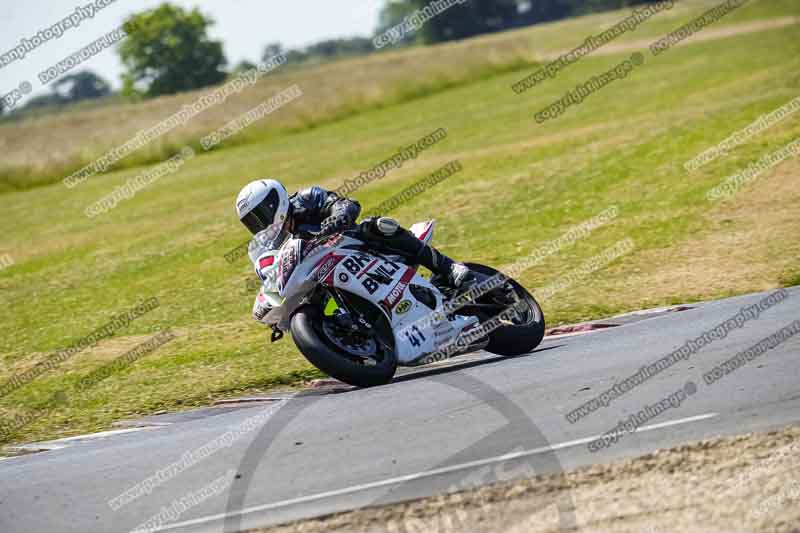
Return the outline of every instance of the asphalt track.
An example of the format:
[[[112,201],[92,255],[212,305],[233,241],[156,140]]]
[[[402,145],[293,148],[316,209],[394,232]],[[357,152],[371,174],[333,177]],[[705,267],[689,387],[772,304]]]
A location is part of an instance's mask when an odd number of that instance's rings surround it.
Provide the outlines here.
[[[533,354],[504,359],[484,353],[437,366],[413,369],[387,386],[365,390],[323,391],[261,403],[229,406],[154,418],[160,424],[125,432],[44,445],[55,449],[0,461],[0,532],[128,532],[186,494],[198,490],[233,469],[238,475],[225,490],[184,511],[159,530],[174,531],[235,531],[374,504],[399,501],[497,480],[561,470],[633,456],[697,439],[771,429],[800,421],[800,334],[786,341],[710,387],[703,381],[702,373],[800,318],[800,288],[791,288],[787,298],[743,325],[577,422],[569,423],[564,415],[622,379],[763,298],[765,293],[697,304],[685,311],[617,319],[618,326],[582,335],[546,339]],[[107,502],[144,479],[256,415],[264,419],[254,429],[114,512]],[[592,454],[586,444],[611,429],[624,417],[675,392],[691,380],[697,392],[607,448]]]

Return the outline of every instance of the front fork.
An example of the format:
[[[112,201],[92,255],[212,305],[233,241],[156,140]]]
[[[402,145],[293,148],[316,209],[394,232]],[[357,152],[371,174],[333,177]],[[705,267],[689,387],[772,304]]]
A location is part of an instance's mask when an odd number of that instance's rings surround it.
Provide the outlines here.
[[[327,298],[327,303],[323,309],[323,315],[327,316],[336,317],[335,310],[344,310],[342,314],[352,314],[357,317],[362,326],[366,326],[367,330],[371,330],[371,325],[359,314],[350,312],[345,302],[340,293],[336,289],[324,287],[323,290],[310,297],[305,297],[300,304],[309,304],[322,306]],[[273,324],[270,338],[270,342],[274,343],[280,340],[284,337],[284,332],[275,324]],[[353,325],[351,329],[357,329],[357,326]]]
[[[355,305],[349,303],[346,295],[337,289],[330,287],[326,287],[326,292],[330,299],[325,309],[326,316],[331,316],[333,320],[337,320],[339,325],[350,329],[353,331],[360,331],[374,339],[386,350],[392,350],[391,346],[386,343],[383,336]],[[328,309],[331,308],[331,302],[335,302],[331,315],[328,315]],[[339,313],[335,313],[338,309]]]

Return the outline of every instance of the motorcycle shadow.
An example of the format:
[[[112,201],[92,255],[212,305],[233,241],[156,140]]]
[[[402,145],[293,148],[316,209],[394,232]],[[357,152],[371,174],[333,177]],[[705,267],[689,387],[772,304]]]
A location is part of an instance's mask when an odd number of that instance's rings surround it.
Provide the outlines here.
[[[540,347],[530,352],[514,356],[505,356],[489,354],[477,360],[472,359],[460,360],[476,354],[467,354],[463,356],[458,356],[439,363],[423,366],[403,368],[399,369],[393,380],[384,386],[425,378],[442,375],[481,366],[501,363],[508,360],[527,357],[564,346],[564,344],[551,345],[553,346]],[[340,382],[331,378],[319,381],[330,381],[330,383],[322,383],[318,386],[303,391],[300,396],[325,396],[335,394],[344,394],[365,389]]]
[[[506,356],[490,354],[477,360],[465,360],[462,362],[457,361],[462,357],[468,357],[475,354],[468,354],[464,356],[458,356],[440,363],[434,363],[430,365],[398,370],[398,373],[389,384],[399,383],[423,378],[445,374],[477,367],[501,363],[508,360],[524,358],[562,347],[565,344],[558,344],[550,346],[539,347],[530,352],[524,354],[512,356]]]

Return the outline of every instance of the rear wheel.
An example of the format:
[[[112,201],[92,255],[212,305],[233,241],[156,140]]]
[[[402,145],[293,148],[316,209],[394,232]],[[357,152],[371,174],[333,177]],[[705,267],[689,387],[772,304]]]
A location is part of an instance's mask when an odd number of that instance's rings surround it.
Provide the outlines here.
[[[316,367],[332,377],[354,386],[367,387],[386,384],[391,381],[396,370],[397,362],[391,337],[386,334],[388,322],[380,310],[373,308],[373,312],[368,315],[374,324],[366,325],[357,318],[362,315],[357,309],[352,315],[341,309],[333,314],[323,313],[324,305],[316,304],[309,304],[298,309],[291,319],[291,331],[294,342],[307,359]],[[347,294],[349,300],[359,299],[356,305],[360,308],[370,303],[354,295]]]
[[[536,299],[521,285],[511,278],[507,278],[504,286],[495,290],[478,300],[479,302],[498,304],[506,308],[512,307],[516,312],[516,316],[511,320],[512,324],[506,325],[494,330],[489,336],[489,342],[484,350],[498,355],[513,356],[528,353],[537,347],[542,341],[545,330],[545,321],[543,313]],[[500,273],[496,269],[483,265],[472,263],[466,263],[470,269],[488,277]]]

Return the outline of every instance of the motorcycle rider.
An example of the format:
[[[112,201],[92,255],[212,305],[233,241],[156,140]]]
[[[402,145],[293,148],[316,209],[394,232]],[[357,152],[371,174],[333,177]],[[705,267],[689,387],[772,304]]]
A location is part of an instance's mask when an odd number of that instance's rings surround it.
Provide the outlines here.
[[[463,288],[473,277],[468,268],[462,263],[454,261],[431,246],[423,242],[393,219],[385,217],[368,217],[357,225],[356,220],[362,208],[357,201],[339,196],[335,193],[316,186],[302,190],[290,196],[285,188],[278,180],[262,179],[251,182],[240,191],[236,201],[237,214],[245,227],[254,235],[274,224],[282,224],[285,231],[298,238],[305,239],[336,234],[346,230],[357,230],[359,237],[366,241],[408,258],[410,263],[424,266],[451,288]],[[260,292],[253,307],[253,317],[260,322],[270,309]],[[256,266],[256,273],[262,276]]]

